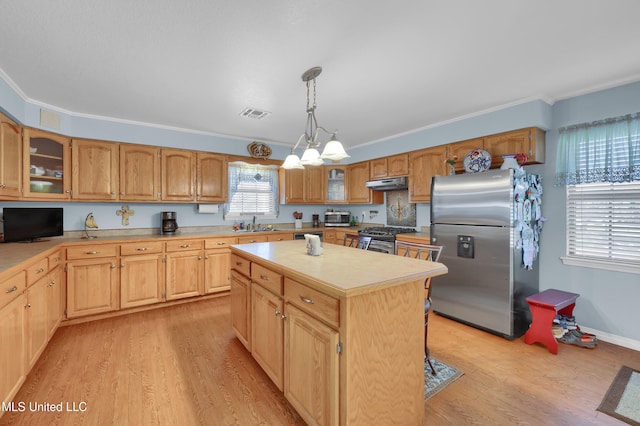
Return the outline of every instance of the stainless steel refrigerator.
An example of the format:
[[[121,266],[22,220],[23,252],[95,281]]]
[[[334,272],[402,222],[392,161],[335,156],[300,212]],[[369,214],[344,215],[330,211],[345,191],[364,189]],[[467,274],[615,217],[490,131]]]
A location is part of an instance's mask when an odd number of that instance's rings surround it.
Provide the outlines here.
[[[536,231],[535,249],[537,250],[537,236],[541,226],[540,206],[542,189],[536,175],[526,175],[522,168],[517,171],[509,169],[447,176],[435,176],[432,181],[431,204],[431,243],[446,246],[440,259],[448,268],[448,274],[432,278],[432,309],[439,314],[511,339],[521,336],[527,330],[531,320],[526,297],[538,292],[538,264],[531,252],[534,242],[530,240],[531,232]],[[530,186],[533,181],[537,186],[533,191]]]

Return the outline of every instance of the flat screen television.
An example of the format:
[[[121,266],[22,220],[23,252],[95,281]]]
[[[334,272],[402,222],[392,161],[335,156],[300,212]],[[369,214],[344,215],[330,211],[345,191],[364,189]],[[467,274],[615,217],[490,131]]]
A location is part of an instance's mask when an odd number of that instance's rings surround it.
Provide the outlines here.
[[[2,212],[3,218],[4,238],[4,242],[33,241],[37,241],[43,238],[63,235],[63,208],[13,208],[5,207]]]

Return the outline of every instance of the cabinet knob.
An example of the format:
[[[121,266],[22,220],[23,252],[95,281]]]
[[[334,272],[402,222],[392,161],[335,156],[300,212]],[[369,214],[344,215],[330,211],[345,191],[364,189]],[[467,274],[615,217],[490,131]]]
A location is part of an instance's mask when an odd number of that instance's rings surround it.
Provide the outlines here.
[[[264,274],[260,274],[260,278],[263,280],[268,281],[269,279],[269,277],[268,276]]]
[[[49,287],[53,287],[56,283],[55,284],[55,280],[53,280],[49,283]]]
[[[275,311],[275,315],[277,316],[281,314],[281,312],[280,311],[276,309]]]
[[[85,254],[90,255],[94,255],[99,253],[99,251],[91,251],[89,252],[85,252]]]
[[[198,260],[202,260],[202,256],[198,256]]]
[[[44,269],[43,268],[39,268],[36,272],[38,274],[44,272]]]
[[[31,306],[30,302],[29,304],[28,302],[25,306],[25,308],[30,308]]]
[[[114,265],[113,263],[111,266],[111,269],[115,269],[116,267],[115,263]]]
[[[109,194],[113,195],[116,195],[115,191],[113,191]]]
[[[190,244],[184,244],[179,246],[181,247],[179,248],[189,248],[190,246]]]
[[[145,247],[139,247],[141,248],[136,248],[137,251],[145,251],[148,249]]]
[[[207,255],[205,255],[205,260],[208,260],[209,258],[209,256]]]
[[[6,294],[14,292],[18,290],[16,286],[13,286],[13,287],[5,291]]]
[[[286,314],[282,314],[281,316],[281,320],[282,318],[283,320],[287,318]]]
[[[126,267],[125,266],[124,262],[123,264],[122,262],[120,266],[122,267],[120,268],[122,268]]]
[[[227,244],[224,242],[217,242],[216,244],[220,246],[223,245]]]
[[[120,192],[119,195],[125,195],[125,193],[124,192]]]

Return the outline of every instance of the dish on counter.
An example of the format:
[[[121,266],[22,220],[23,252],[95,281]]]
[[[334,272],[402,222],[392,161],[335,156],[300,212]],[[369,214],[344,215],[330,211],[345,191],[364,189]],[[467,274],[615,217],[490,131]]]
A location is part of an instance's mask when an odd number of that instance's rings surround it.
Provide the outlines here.
[[[483,172],[489,169],[491,165],[492,159],[491,154],[487,151],[481,148],[477,148],[468,152],[465,156],[463,160],[463,165],[466,172],[471,173]]]

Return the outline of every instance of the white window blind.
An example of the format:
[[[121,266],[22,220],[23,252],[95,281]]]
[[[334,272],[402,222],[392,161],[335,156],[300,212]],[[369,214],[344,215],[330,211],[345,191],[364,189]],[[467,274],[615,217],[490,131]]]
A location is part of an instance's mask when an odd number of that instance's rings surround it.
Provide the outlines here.
[[[637,267],[640,273],[640,182],[609,183],[605,182],[573,185],[567,187],[567,232],[568,240],[567,251],[568,256],[575,256],[583,258],[616,263],[626,264]]]
[[[278,213],[278,175],[277,166],[271,166],[238,162],[231,162],[228,167],[229,203],[225,205],[225,219],[237,219],[255,216],[265,219],[276,218]]]

